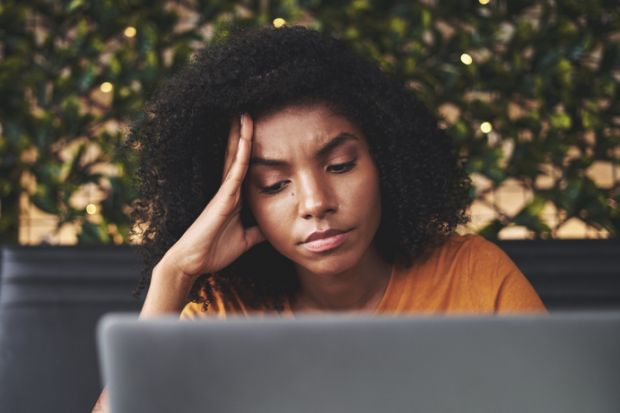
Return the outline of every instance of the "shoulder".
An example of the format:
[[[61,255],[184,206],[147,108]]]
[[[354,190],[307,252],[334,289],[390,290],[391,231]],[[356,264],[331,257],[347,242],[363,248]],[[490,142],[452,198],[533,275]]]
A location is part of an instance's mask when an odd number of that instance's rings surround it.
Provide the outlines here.
[[[455,249],[453,250],[465,251],[476,254],[489,255],[506,254],[497,245],[481,236],[476,234],[467,234],[465,235],[453,234],[447,238],[440,248]]]
[[[179,318],[182,320],[189,320],[207,317],[208,316],[217,316],[217,312],[215,312],[211,309],[209,307],[205,310],[202,303],[196,302],[189,302],[184,306],[182,310]]]
[[[222,295],[218,292],[213,292],[214,299],[212,302],[208,302],[206,306],[204,302],[192,301],[187,303],[182,310],[180,315],[180,319],[185,320],[189,320],[209,317],[226,318],[226,308],[223,304]],[[201,292],[201,298],[205,299],[203,289]]]
[[[496,244],[478,235],[455,235],[448,238],[433,254],[444,269],[444,273],[453,272],[458,274],[454,281],[469,290],[487,308],[492,307],[495,312],[528,311],[544,311],[544,306],[537,293],[522,272],[507,254]]]
[[[429,251],[424,261],[428,260],[452,266],[456,265],[461,271],[466,270],[472,271],[476,266],[478,270],[482,267],[487,269],[497,264],[510,259],[504,251],[495,244],[478,235],[472,234],[463,235],[453,234],[446,239],[441,245]]]
[[[427,254],[418,264],[418,271],[423,273],[427,279],[432,273],[433,284],[449,284],[451,288],[476,291],[488,294],[498,290],[505,277],[518,270],[507,255],[495,244],[478,235],[463,235],[453,234],[440,245],[430,250]]]
[[[211,280],[210,284],[210,294],[207,294],[203,288],[199,294],[202,302],[190,302],[185,305],[180,315],[180,319],[187,320],[209,317],[224,318],[230,315],[246,314],[247,310],[236,291],[229,289],[228,293],[224,294],[223,289]],[[203,301],[208,299],[206,298],[210,297],[206,306]]]
[[[519,269],[504,251],[494,243],[481,236],[472,234],[464,235],[459,235],[455,234],[446,240],[439,253],[450,259],[449,265],[459,268],[459,274],[468,282],[494,289],[498,289],[504,281],[506,277],[516,274],[522,275]]]
[[[479,235],[473,234],[461,235],[457,234],[453,234],[440,246],[433,253],[443,257],[458,261],[461,266],[464,266],[471,270],[476,270],[480,271],[497,269],[498,265],[515,265],[510,258],[499,246]]]

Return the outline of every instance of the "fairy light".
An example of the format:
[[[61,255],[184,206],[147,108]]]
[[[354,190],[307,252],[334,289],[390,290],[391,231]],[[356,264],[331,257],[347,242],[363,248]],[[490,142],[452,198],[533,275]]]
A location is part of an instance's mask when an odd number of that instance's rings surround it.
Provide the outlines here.
[[[100,88],[101,92],[105,93],[109,93],[112,92],[113,88],[113,87],[112,83],[108,82],[103,82],[100,86]]]
[[[127,26],[129,27],[126,27],[123,33],[125,37],[130,38],[132,38],[136,36],[137,32],[136,28],[132,26]]]
[[[489,133],[493,130],[492,124],[490,122],[486,121],[482,123],[481,122],[480,129],[484,134]]]
[[[286,20],[282,18],[278,17],[279,18],[275,18],[272,23],[275,28],[279,28],[283,27],[286,23]]]
[[[97,206],[91,203],[86,206],[86,213],[90,215],[92,215],[96,214],[97,210]]]
[[[461,62],[466,65],[470,65],[473,63],[473,59],[470,54],[464,53],[460,55],[460,58]]]

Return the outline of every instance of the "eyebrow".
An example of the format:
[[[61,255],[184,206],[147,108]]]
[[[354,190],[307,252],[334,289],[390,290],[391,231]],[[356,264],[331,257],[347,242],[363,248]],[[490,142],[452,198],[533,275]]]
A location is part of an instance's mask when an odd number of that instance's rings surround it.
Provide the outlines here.
[[[341,132],[318,150],[315,155],[315,158],[323,158],[337,147],[341,145],[350,140],[358,140],[359,138],[355,135],[351,133],[345,132]],[[252,157],[250,160],[250,165],[261,165],[275,167],[284,166],[289,165],[287,161],[279,159],[273,159],[257,157]]]

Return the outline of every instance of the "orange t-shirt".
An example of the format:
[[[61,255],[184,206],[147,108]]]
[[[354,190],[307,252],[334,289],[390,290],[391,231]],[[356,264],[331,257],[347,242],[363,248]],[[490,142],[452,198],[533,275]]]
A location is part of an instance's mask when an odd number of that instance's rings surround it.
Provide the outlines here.
[[[417,261],[410,268],[394,267],[389,281],[383,296],[376,308],[376,313],[391,314],[492,314],[528,312],[546,312],[545,306],[529,282],[508,256],[499,247],[477,235],[453,235],[442,245],[438,247],[426,257]],[[216,300],[203,312],[201,303],[187,303],[181,314],[181,319],[189,319],[207,316],[248,315],[257,311],[250,311],[237,296],[227,300],[216,294]],[[294,315],[286,302],[283,315]]]

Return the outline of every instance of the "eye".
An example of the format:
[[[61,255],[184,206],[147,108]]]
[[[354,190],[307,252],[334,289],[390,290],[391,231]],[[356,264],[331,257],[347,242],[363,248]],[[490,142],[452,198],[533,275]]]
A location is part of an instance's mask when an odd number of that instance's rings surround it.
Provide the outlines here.
[[[338,174],[347,172],[351,170],[356,164],[357,159],[352,159],[354,160],[345,163],[329,165],[326,169],[330,172],[336,173]]]
[[[281,181],[273,185],[265,187],[262,187],[260,190],[261,193],[270,194],[275,194],[279,192],[286,186],[287,182],[285,181]]]

